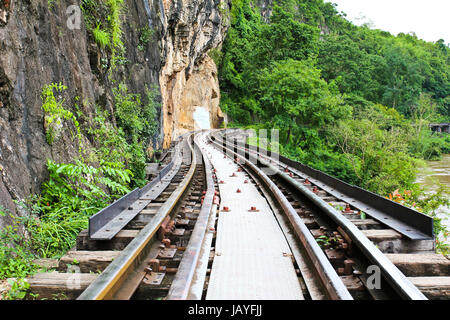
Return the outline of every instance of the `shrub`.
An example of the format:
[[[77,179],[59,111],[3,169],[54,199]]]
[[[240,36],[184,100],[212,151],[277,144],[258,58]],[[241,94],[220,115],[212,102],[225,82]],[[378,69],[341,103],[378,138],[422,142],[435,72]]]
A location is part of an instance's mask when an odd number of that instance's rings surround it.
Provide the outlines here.
[[[40,197],[30,198],[27,202],[22,204],[31,214],[34,218],[27,226],[31,233],[31,246],[42,257],[47,258],[60,256],[74,246],[76,237],[80,231],[87,228],[89,217],[103,208],[116,199],[131,191],[128,186],[131,180],[131,172],[123,168],[123,164],[119,163],[101,162],[98,167],[86,164],[78,160],[72,164],[58,164],[48,159],[47,166],[50,175],[49,180],[43,184]]]
[[[104,48],[110,45],[110,38],[109,33],[105,31],[100,29],[100,25],[99,23],[95,29],[93,29],[93,34],[94,38],[98,45],[102,48]]]
[[[5,217],[9,217],[13,224],[8,225],[0,230],[0,279],[15,277],[24,277],[34,272],[37,266],[32,261],[36,258],[31,249],[31,243],[30,239],[26,237],[25,231],[21,229],[23,222],[27,222],[26,219],[15,216],[5,209],[0,206],[0,216]]]

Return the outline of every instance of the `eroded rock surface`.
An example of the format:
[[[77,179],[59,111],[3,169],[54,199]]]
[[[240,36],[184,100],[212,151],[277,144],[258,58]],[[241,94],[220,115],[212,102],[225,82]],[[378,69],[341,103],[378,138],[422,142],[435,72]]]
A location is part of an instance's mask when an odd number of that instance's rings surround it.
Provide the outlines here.
[[[165,61],[160,74],[161,91],[163,99],[163,108],[164,148],[168,147],[173,137],[194,129],[193,112],[197,106],[201,106],[210,111],[211,117],[210,121],[213,127],[217,127],[223,116],[219,108],[220,91],[217,76],[217,70],[213,61],[207,54],[209,50],[219,47],[223,42],[229,22],[226,14],[220,14],[229,11],[229,1],[207,0],[202,1],[194,0],[187,0],[171,1],[165,0],[164,4],[165,22],[165,33],[163,39],[163,54]]]
[[[73,111],[76,103],[87,118],[95,117],[96,104],[114,114],[114,98],[111,90],[114,85],[102,69],[102,54],[86,27],[82,18],[80,28],[70,29],[67,25],[68,14],[66,10],[71,5],[80,5],[81,0],[54,0],[51,9],[47,0],[0,0],[0,205],[14,211],[15,207],[13,200],[21,200],[31,194],[38,194],[41,185],[47,178],[46,159],[62,162],[71,162],[78,153],[78,145],[72,134],[70,124],[65,124],[57,140],[50,145],[45,138],[45,115],[42,109],[41,91],[43,87],[51,83],[62,83],[68,88],[61,96],[65,101],[65,106]],[[216,66],[206,53],[222,44],[229,21],[226,13],[229,8],[228,0],[125,0],[126,10],[123,14],[123,40],[126,50],[124,57],[126,62],[114,70],[113,79],[126,84],[130,93],[145,96],[147,88],[156,86],[161,91],[162,107],[158,116],[159,130],[147,150],[156,150],[169,146],[173,137],[194,128],[192,114],[196,106],[202,106],[210,111],[212,125],[217,126],[222,116],[219,107],[219,89]],[[155,32],[152,40],[139,50],[140,30],[147,26]],[[8,221],[0,217],[0,227]],[[87,146],[92,138],[86,135],[85,140]],[[115,121],[111,115],[111,123]]]

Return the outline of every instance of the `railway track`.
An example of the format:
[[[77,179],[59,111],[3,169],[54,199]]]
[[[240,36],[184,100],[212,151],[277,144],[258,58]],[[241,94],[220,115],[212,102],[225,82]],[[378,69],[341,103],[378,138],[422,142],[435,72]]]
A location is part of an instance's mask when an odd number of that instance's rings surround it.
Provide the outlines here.
[[[28,280],[33,292],[43,298],[51,298],[61,293],[68,299],[92,300],[113,299],[165,299],[169,300],[221,298],[220,294],[228,294],[231,299],[240,299],[236,292],[219,292],[226,273],[221,265],[229,254],[265,241],[281,243],[283,257],[274,256],[279,261],[271,275],[286,272],[298,283],[288,289],[295,293],[287,298],[320,300],[327,299],[341,300],[400,299],[422,300],[427,298],[448,299],[450,290],[450,261],[442,256],[434,254],[434,239],[428,237],[429,228],[422,216],[415,220],[416,225],[424,224],[423,228],[415,228],[393,218],[388,223],[399,230],[395,230],[370,216],[370,212],[385,221],[382,210],[370,206],[365,219],[361,219],[358,200],[346,202],[346,195],[333,192],[332,188],[303,172],[291,162],[275,161],[264,153],[260,154],[244,144],[234,143],[239,130],[189,133],[179,139],[168,157],[166,168],[148,185],[91,218],[90,229],[80,233],[76,247],[54,264],[55,272],[38,274]],[[240,205],[250,206],[244,218],[253,223],[268,222],[270,232],[256,230],[258,240],[251,244],[252,238],[234,248],[226,248],[226,224]],[[267,254],[253,250],[230,260],[244,264],[246,256],[256,259]],[[237,204],[232,200],[251,189],[257,191],[257,195]],[[261,266],[258,260],[251,260],[249,265],[242,266],[256,274]],[[232,173],[226,182],[222,166],[225,160]],[[239,279],[243,289],[254,288],[253,283],[245,284],[246,279]],[[282,236],[264,239],[278,232]],[[262,282],[277,281],[275,276]],[[259,208],[264,208],[264,214],[258,215]],[[251,204],[252,199],[263,199]],[[253,231],[247,230],[249,238]],[[274,174],[266,175],[267,170]]]
[[[415,230],[410,226],[405,226],[399,223],[388,223],[399,228],[394,230],[382,222],[386,221],[386,214],[381,222],[376,220],[368,214],[361,218],[361,211],[353,206],[358,199],[347,202],[348,196],[337,192],[330,186],[299,170],[294,161],[279,161],[270,158],[265,150],[262,155],[247,145],[237,143],[233,136],[226,139],[217,136],[209,141],[236,160],[240,161],[260,181],[261,187],[266,189],[266,195],[277,194],[279,206],[283,207],[284,215],[280,217],[281,223],[285,225],[286,233],[295,232],[298,239],[290,239],[293,247],[307,233],[302,232],[306,227],[320,245],[328,260],[354,299],[404,299],[449,298],[450,263],[448,259],[434,252],[434,237],[423,236],[422,231],[429,229],[430,223],[421,217],[425,226]],[[373,283],[375,271],[381,275],[378,283]],[[269,179],[262,169],[269,170],[272,174]],[[405,230],[407,235],[412,235],[412,239],[399,232]],[[371,209],[375,212],[374,208],[366,207],[367,212]],[[388,219],[394,220],[396,218],[389,215]],[[326,281],[322,280],[322,286],[326,286]],[[320,291],[311,288],[311,292]],[[216,139],[222,143],[214,143]],[[411,214],[411,220],[416,218]]]

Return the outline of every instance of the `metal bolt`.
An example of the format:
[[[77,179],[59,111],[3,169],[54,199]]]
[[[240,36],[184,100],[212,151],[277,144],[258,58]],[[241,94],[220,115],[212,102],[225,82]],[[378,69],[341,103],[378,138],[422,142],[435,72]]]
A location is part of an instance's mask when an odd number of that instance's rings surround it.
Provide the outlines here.
[[[157,272],[161,271],[160,270],[160,263],[159,259],[151,259],[148,264],[151,270]]]
[[[170,248],[171,243],[170,239],[166,239],[168,238],[164,239],[161,241],[162,243],[165,247],[166,248]]]
[[[353,270],[352,265],[353,267],[354,261],[350,259],[346,259],[345,261],[344,259],[344,273],[347,275],[351,275]]]

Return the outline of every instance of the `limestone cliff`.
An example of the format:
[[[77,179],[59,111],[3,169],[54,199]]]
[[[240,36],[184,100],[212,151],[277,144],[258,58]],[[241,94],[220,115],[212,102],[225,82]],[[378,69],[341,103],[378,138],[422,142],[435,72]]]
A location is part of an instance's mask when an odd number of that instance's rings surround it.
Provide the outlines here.
[[[169,146],[172,137],[194,128],[191,111],[197,106],[204,106],[210,111],[211,123],[217,125],[221,116],[219,105],[219,89],[215,64],[207,54],[209,50],[220,45],[226,32],[227,18],[222,13],[226,12],[229,4],[223,0],[125,0],[125,9],[122,14],[123,41],[125,49],[123,62],[113,71],[111,78],[104,69],[105,59],[82,18],[78,28],[68,28],[71,11],[69,6],[80,6],[82,0],[0,0],[0,206],[15,210],[14,200],[20,200],[29,195],[39,193],[41,184],[47,179],[46,161],[50,158],[56,161],[69,162],[77,155],[78,148],[68,129],[63,131],[60,140],[50,145],[46,141],[41,96],[42,88],[51,83],[61,82],[68,87],[63,96],[68,107],[78,104],[85,116],[91,118],[95,115],[96,106],[100,105],[111,112],[110,122],[114,123],[114,99],[111,89],[116,82],[125,82],[130,92],[144,96],[146,87],[154,86],[161,88],[162,108],[158,116],[159,134],[154,137],[152,147],[157,149]],[[147,27],[153,31],[153,39],[139,49],[141,30]],[[85,136],[86,144],[96,137]],[[0,228],[3,223],[0,216]]]
[[[160,81],[163,105],[164,148],[168,147],[172,138],[194,129],[193,113],[196,107],[203,107],[210,112],[210,122],[213,127],[217,127],[222,116],[219,106],[219,99],[220,91],[217,76],[217,70],[213,60],[206,54],[209,50],[218,47],[223,42],[228,23],[226,14],[221,16],[221,12],[227,12],[229,4],[227,1],[215,0],[183,0],[173,1],[165,0],[164,5],[165,22],[164,20],[163,55],[165,59],[160,75]]]

